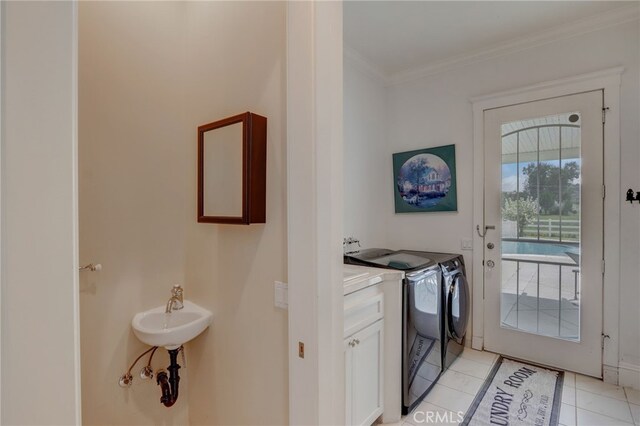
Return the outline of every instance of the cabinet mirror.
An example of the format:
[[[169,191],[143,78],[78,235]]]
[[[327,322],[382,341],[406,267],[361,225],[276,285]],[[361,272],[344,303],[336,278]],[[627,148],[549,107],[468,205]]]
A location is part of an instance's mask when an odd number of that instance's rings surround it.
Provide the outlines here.
[[[250,112],[246,112],[198,127],[198,222],[209,223],[242,224],[265,223],[266,177],[266,118]]]

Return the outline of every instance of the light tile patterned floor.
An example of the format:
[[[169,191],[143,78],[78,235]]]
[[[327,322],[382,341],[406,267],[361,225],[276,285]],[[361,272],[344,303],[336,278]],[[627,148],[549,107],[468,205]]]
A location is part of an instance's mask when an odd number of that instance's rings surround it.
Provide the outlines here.
[[[460,422],[498,357],[491,353],[465,349],[462,355],[439,380],[431,391],[412,413],[404,417],[395,426],[452,425]],[[640,391],[608,384],[596,379],[565,371],[565,376],[560,414],[560,424],[564,426],[592,426],[631,425],[640,426]],[[447,419],[437,423],[436,419]]]
[[[579,301],[577,291],[578,287],[575,274],[576,266],[539,265],[532,263],[518,263],[509,261],[502,263],[502,288],[501,315],[503,326],[510,327],[538,334],[569,339],[575,339],[579,334]],[[572,260],[566,256],[549,256],[544,260],[570,263]]]

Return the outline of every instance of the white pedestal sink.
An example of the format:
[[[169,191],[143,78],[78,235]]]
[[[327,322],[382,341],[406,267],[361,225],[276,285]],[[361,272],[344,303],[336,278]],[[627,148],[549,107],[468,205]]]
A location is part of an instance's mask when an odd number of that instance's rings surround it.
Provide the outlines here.
[[[185,299],[183,309],[178,310],[174,310],[170,313],[165,313],[166,306],[161,306],[136,314],[132,321],[132,326],[135,334],[139,340],[148,345],[155,346],[164,347],[169,350],[176,349],[185,343],[196,337],[206,329],[211,324],[213,316],[211,312]]]

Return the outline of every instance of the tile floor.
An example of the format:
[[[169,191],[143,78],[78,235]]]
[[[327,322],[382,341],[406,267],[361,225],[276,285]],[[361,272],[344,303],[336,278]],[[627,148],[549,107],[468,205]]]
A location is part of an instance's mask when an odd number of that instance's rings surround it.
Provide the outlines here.
[[[575,292],[576,276],[573,272],[577,266],[550,265],[508,261],[503,260],[502,267],[502,291],[501,314],[503,326],[514,328],[529,332],[572,340],[579,336],[579,301]],[[546,261],[571,262],[569,257],[547,256]]]
[[[454,425],[460,422],[490,371],[493,364],[497,359],[497,355],[487,352],[465,349],[461,357],[456,360],[447,372],[443,374],[437,383],[421,404],[394,426]],[[640,426],[640,391],[616,386],[583,375],[566,372],[565,377],[559,423],[565,426],[597,426],[630,425]],[[434,419],[438,417],[449,421],[435,423]],[[431,416],[431,422],[427,416]]]

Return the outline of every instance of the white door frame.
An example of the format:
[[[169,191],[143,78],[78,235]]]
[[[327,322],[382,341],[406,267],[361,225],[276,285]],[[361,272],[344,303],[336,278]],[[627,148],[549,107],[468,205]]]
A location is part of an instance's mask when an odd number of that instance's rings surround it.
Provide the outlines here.
[[[0,357],[21,362],[1,374],[5,389],[0,394],[0,403],[5,409],[0,415],[0,423],[34,423],[46,418],[52,423],[82,425],[80,346],[78,253],[77,117],[78,113],[78,1],[44,4],[42,11],[38,5],[20,3],[11,10],[6,2],[0,3],[0,22],[11,22],[9,16],[29,17],[31,26],[46,23],[51,30],[45,43],[42,32],[6,36],[12,25],[0,26],[0,63],[13,51],[25,52],[9,71],[10,60],[0,66],[0,152],[5,167],[0,171],[5,180],[0,182],[0,264],[0,308],[5,323],[0,325]],[[59,172],[51,176],[44,171],[35,177],[50,176],[59,197],[55,204],[57,215],[42,223],[35,225],[29,243],[37,237],[42,244],[41,250],[26,253],[22,249],[9,263],[4,259],[15,245],[16,236],[7,235],[5,220],[34,209],[24,201],[13,205],[6,199],[16,192],[16,183],[22,176],[15,176],[7,164],[33,166],[32,161],[21,153],[15,153],[15,147],[23,142],[43,146],[49,144],[56,149],[56,154],[66,155],[72,170],[62,168],[56,161],[63,157],[39,158],[34,169],[52,170],[54,164]],[[41,323],[45,323],[44,330],[58,344],[43,349],[49,362],[54,364],[50,374],[38,375],[30,365],[35,354],[24,354],[24,348],[42,345],[42,333],[33,333]],[[49,85],[64,82],[55,94],[38,92],[38,86],[20,86],[19,96],[8,94],[6,79],[20,73],[32,79],[40,79]],[[29,132],[24,136],[24,130],[33,128],[29,124],[54,110],[65,111],[54,130]],[[42,110],[25,112],[25,104],[15,99],[43,96]],[[62,405],[55,401],[54,391],[49,395],[32,391],[35,386],[62,392],[72,400]],[[28,183],[29,195],[36,200],[51,190],[47,186]],[[29,312],[32,317],[25,327],[16,329],[17,313]],[[35,68],[29,65],[44,55],[52,65],[51,69]],[[6,408],[16,401],[30,405],[30,411]],[[60,225],[64,235],[46,231],[53,225]],[[34,307],[32,294],[36,294],[45,302]],[[31,286],[27,292],[18,292],[25,282]],[[47,262],[53,253],[57,256],[51,267]],[[50,280],[42,279],[43,266],[47,271]],[[21,343],[17,347],[6,342],[12,339]],[[14,152],[10,162],[5,156],[8,152]],[[24,233],[25,225],[13,234]],[[13,121],[4,117],[13,112]],[[61,246],[71,249],[60,251]],[[56,61],[51,61],[52,55],[56,56]]]
[[[2,278],[3,274],[2,259],[4,255],[2,248],[3,244],[2,231],[2,224],[4,220],[2,197],[2,165],[3,127],[3,110],[2,105],[4,104],[3,79],[2,70],[4,69],[2,58],[4,57],[3,46],[4,43],[0,43],[0,378],[2,377],[2,371],[1,367],[2,363],[2,319],[2,286],[3,288]],[[0,38],[4,38],[2,23],[4,5],[0,3]],[[0,380],[0,423],[2,420],[2,381]]]
[[[342,250],[343,172],[342,161],[343,139],[343,70],[342,2],[287,2],[287,182],[289,315],[289,425],[345,424],[344,360],[343,355],[343,293]],[[304,342],[304,359],[298,356],[298,342]]]
[[[604,238],[605,269],[603,290],[603,333],[610,337],[604,341],[603,358],[603,377],[606,382],[618,383],[619,345],[619,334],[620,200],[621,183],[620,178],[620,77],[624,70],[621,66],[592,73],[546,82],[508,91],[492,94],[471,99],[473,107],[474,175],[473,229],[478,225],[483,229],[484,223],[484,110],[600,89],[604,90],[604,104],[608,108],[604,130],[604,179],[606,188]],[[484,275],[483,256],[484,240],[474,231],[473,247],[472,334],[472,348],[482,350],[484,342]]]

